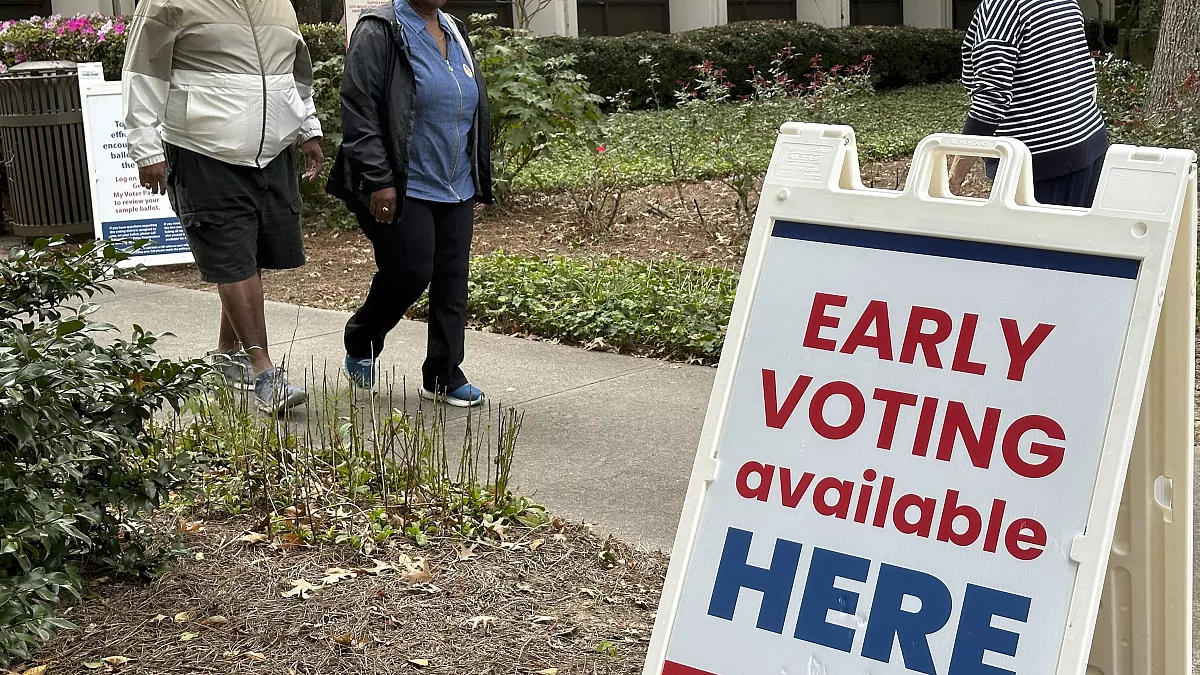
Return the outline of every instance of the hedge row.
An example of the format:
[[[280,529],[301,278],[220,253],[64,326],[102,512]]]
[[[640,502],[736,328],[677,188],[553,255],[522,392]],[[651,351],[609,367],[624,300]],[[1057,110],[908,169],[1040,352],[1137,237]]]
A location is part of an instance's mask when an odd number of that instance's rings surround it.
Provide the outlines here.
[[[791,77],[802,77],[811,70],[810,59],[819,55],[824,66],[859,64],[864,56],[873,56],[872,69],[879,87],[886,88],[946,81],[960,76],[962,34],[958,31],[904,27],[855,27],[830,29],[811,23],[772,21],[742,22],[673,34],[641,33],[617,37],[547,37],[539,40],[550,55],[576,54],[578,60],[574,68],[588,78],[593,92],[606,97],[630,90],[634,105],[643,105],[656,94],[668,106],[679,82],[690,81],[695,77],[692,67],[708,60],[727,71],[729,78],[743,87],[741,93],[748,93],[752,67],[765,74],[773,57],[790,44],[795,56],[788,69]],[[646,55],[656,63],[660,81],[655,92],[647,81],[648,67],[638,63]]]

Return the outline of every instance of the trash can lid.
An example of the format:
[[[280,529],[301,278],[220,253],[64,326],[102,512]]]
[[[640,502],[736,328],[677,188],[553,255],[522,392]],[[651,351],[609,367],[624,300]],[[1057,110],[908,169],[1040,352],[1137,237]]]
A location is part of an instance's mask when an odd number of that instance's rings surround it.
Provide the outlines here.
[[[52,61],[34,61],[24,62],[13,66],[8,69],[9,72],[31,72],[64,73],[73,72],[77,71],[78,64],[72,61],[58,60]]]

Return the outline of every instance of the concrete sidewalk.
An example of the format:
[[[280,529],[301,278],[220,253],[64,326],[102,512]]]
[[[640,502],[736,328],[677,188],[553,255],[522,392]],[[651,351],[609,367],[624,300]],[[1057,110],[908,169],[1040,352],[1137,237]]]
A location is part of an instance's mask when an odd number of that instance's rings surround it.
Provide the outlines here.
[[[585,520],[642,548],[670,550],[716,370],[609,354],[468,330],[465,373],[497,403],[525,411],[514,469],[514,484],[558,515],[574,520]],[[135,282],[117,282],[114,293],[93,299],[101,308],[95,318],[127,331],[136,323],[149,331],[174,333],[158,344],[161,355],[176,357],[199,356],[216,346],[219,305],[217,294]],[[273,357],[287,357],[293,374],[314,364],[336,383],[344,353],[341,339],[346,313],[268,302],[267,319]],[[418,383],[425,346],[425,324],[404,320],[391,335],[380,365],[383,371],[405,374]]]

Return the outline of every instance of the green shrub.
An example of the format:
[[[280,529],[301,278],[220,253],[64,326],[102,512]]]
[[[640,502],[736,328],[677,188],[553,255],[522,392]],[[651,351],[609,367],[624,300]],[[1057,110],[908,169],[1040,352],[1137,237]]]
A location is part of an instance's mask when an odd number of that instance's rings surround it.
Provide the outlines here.
[[[582,259],[561,257],[544,259],[501,252],[472,259],[468,314],[472,322],[505,332],[528,334],[596,348],[611,348],[635,354],[714,364],[720,354],[739,274],[723,268],[701,267],[679,260],[644,262],[615,258]],[[415,313],[422,318],[427,310],[422,303]]]
[[[70,251],[62,241],[40,240],[30,248],[15,248],[0,263],[0,486],[0,667],[22,657],[68,623],[53,617],[53,606],[65,596],[79,596],[82,587],[77,572],[79,562],[97,563],[121,573],[145,573],[155,569],[165,551],[138,525],[137,514],[158,504],[187,481],[188,456],[166,448],[152,429],[154,413],[201,391],[210,368],[198,361],[176,362],[157,358],[154,349],[156,337],[135,327],[131,338],[98,340],[98,333],[112,328],[90,321],[92,305],[71,306],[105,288],[102,282],[126,256],[110,245],[95,242]]]
[[[1180,84],[1180,95],[1175,106],[1156,115],[1148,115],[1142,110],[1149,73],[1148,69],[1107,55],[1097,61],[1100,106],[1109,126],[1110,142],[1146,146],[1189,148],[1200,153],[1200,87],[1200,70],[1186,81]]]
[[[729,176],[734,167],[761,173],[767,169],[779,124],[788,120],[849,124],[855,128],[861,160],[865,162],[888,160],[910,154],[924,137],[933,133],[960,130],[967,107],[966,95],[960,83],[921,86],[881,92],[839,102],[832,110],[814,111],[807,99],[791,98],[753,104],[739,102],[701,106],[691,110],[669,109],[610,114],[602,126],[608,164],[618,173],[620,186],[643,185],[673,181],[676,171],[662,149],[672,144],[679,149],[679,178],[700,179]],[[560,189],[586,184],[596,149],[590,144],[564,138],[531,166],[518,188]],[[736,139],[738,162],[728,162],[728,152],[714,152],[714,138]]]
[[[736,23],[673,34],[641,33],[617,37],[544,37],[539,40],[548,54],[575,54],[578,58],[576,69],[588,78],[594,92],[608,98],[629,90],[633,105],[640,107],[656,95],[666,102],[679,83],[689,81],[691,67],[710,60],[716,68],[723,68],[738,85],[735,96],[752,93],[743,80],[750,77],[752,67],[759,72],[767,72],[773,56],[790,44],[797,58],[788,69],[790,77],[801,80],[810,70],[810,59],[818,54],[827,66],[858,64],[868,54],[875,59],[872,67],[878,87],[891,88],[957,79],[961,73],[961,33],[956,31],[905,27],[855,27],[831,29],[808,23],[759,21]],[[646,82],[645,68],[638,66],[642,56],[651,56],[660,65],[661,81],[655,91]]]
[[[502,198],[522,172],[554,142],[567,137],[594,136],[600,119],[599,98],[590,93],[588,82],[572,69],[576,58],[570,54],[547,58],[542,55],[530,33],[481,23],[471,33],[478,63],[487,83],[491,115],[491,137],[494,186],[498,197]]]
[[[318,23],[316,24],[300,24],[300,30],[309,51],[311,60],[314,64],[345,55],[346,49],[346,35],[345,28],[339,23]]]

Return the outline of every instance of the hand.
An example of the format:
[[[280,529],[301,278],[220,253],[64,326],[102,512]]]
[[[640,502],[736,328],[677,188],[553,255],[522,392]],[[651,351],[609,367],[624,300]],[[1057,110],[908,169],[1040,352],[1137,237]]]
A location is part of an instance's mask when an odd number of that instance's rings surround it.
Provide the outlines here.
[[[394,222],[396,217],[397,195],[396,191],[394,187],[389,187],[377,191],[372,194],[370,200],[370,211],[373,217],[380,223],[387,224]]]
[[[962,186],[975,164],[978,158],[971,156],[956,156],[952,164],[950,172],[950,186],[956,189]]]
[[[305,162],[305,170],[303,176],[304,180],[312,180],[321,174],[324,164],[324,158],[320,143],[320,138],[314,138],[302,144],[302,149]]]
[[[166,194],[167,189],[166,170],[166,162],[161,162],[156,164],[139,167],[139,178],[141,186],[146,189],[150,190],[152,194],[161,195]]]

